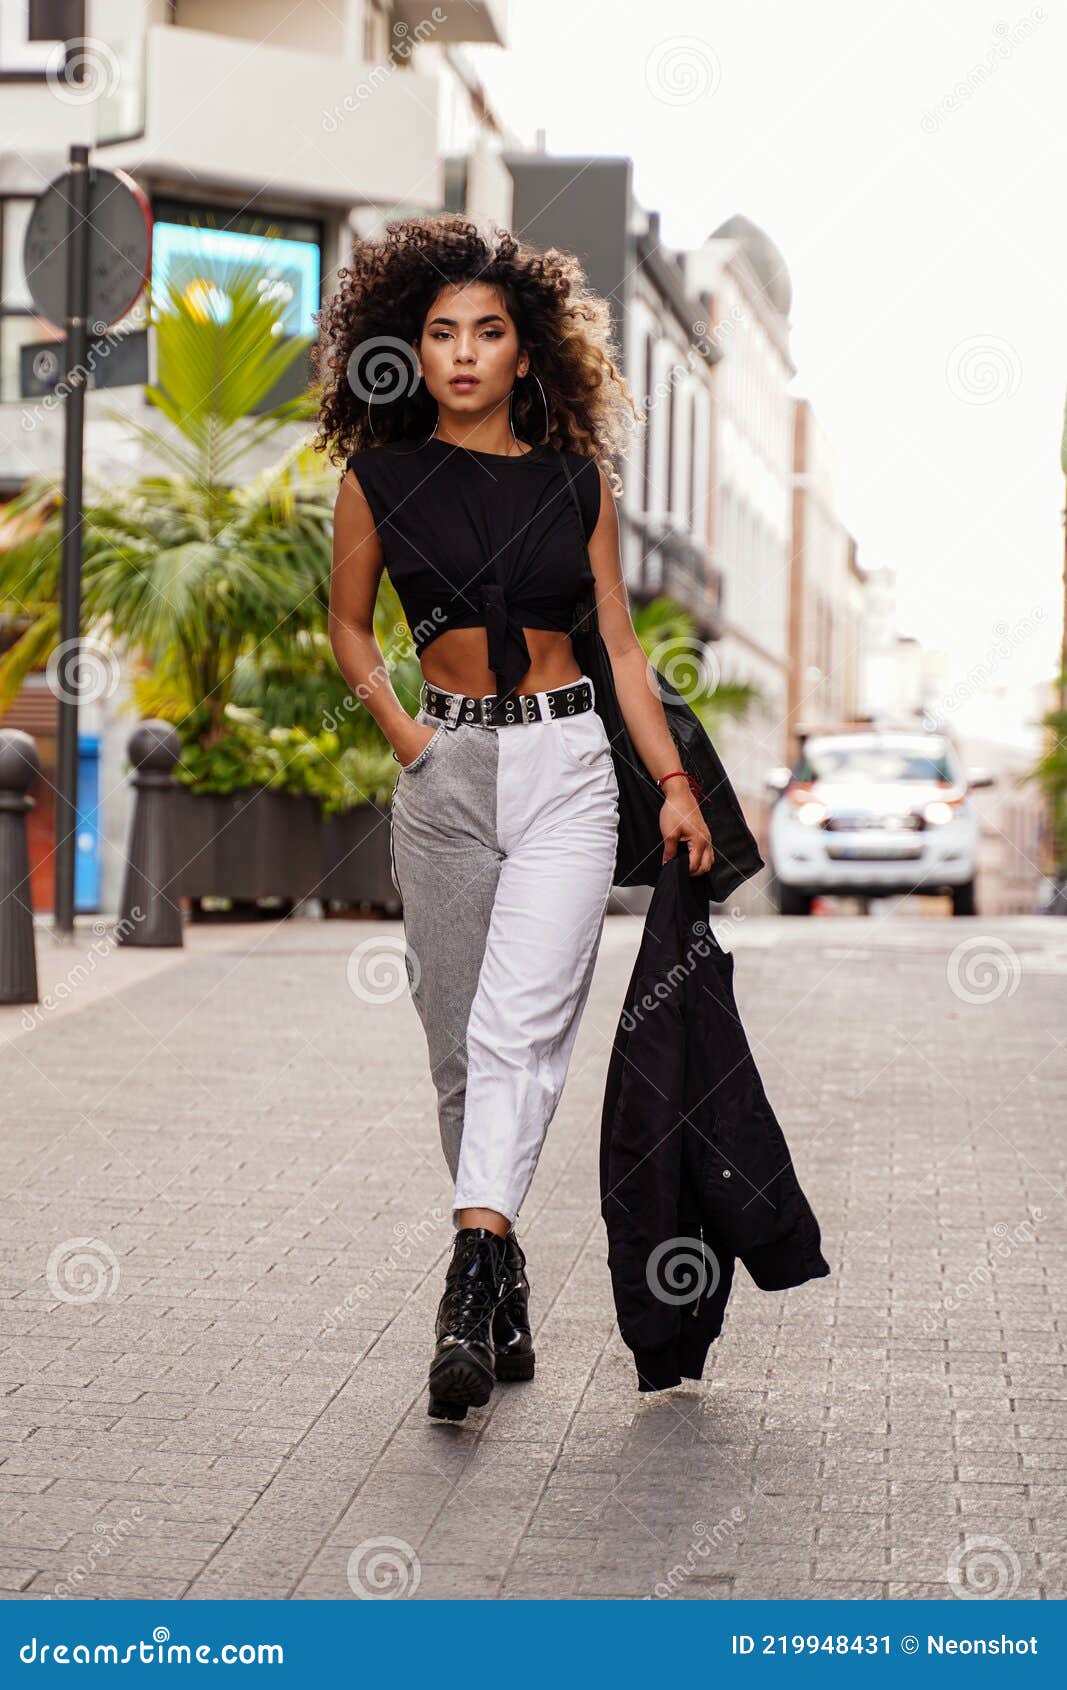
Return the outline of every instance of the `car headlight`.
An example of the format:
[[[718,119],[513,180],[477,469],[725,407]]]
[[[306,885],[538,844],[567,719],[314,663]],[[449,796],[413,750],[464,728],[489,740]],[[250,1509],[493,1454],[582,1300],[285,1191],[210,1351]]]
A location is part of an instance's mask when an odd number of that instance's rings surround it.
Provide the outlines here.
[[[796,804],[794,814],[797,821],[807,826],[818,826],[825,820],[828,812],[826,805],[815,799],[806,799]]]
[[[949,801],[941,800],[935,800],[925,805],[923,809],[923,816],[926,823],[933,826],[940,825],[950,822],[957,818],[962,800]]]

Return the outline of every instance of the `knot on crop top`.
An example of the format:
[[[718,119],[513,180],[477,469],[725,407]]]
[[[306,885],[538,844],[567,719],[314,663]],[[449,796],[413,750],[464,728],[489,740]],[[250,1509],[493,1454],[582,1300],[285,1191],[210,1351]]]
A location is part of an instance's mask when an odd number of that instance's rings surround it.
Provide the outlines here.
[[[519,674],[525,673],[531,664],[523,626],[520,621],[510,613],[503,589],[497,582],[490,582],[480,586],[479,595],[485,618],[489,666],[496,675],[506,677],[516,672],[517,665],[522,664]]]
[[[488,664],[498,679],[498,695],[506,695],[515,687],[532,666],[522,613],[510,608],[504,588],[498,582],[487,582],[475,589],[482,609],[487,636]],[[586,567],[580,571],[576,585],[582,593],[596,582],[592,571]],[[573,623],[573,608],[567,627],[555,630],[569,632]],[[530,626],[542,626],[542,622],[530,622]],[[461,625],[454,618],[451,626]]]
[[[575,508],[556,449],[545,447],[505,461],[434,439],[420,447],[374,448],[352,454],[348,459],[375,518],[387,569],[410,626],[417,655],[446,629],[481,625],[486,628],[488,665],[495,677],[499,697],[511,693],[532,665],[524,628],[571,632],[578,606],[596,582],[584,548],[599,516],[600,484],[595,461],[570,453],[581,513]]]

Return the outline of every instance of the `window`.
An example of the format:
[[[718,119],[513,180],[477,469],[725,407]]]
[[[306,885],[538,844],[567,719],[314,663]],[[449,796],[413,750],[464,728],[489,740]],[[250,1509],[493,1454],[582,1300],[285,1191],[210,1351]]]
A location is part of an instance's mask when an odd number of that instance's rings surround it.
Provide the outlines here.
[[[640,507],[644,512],[650,508],[651,498],[652,456],[652,420],[651,407],[653,403],[652,394],[654,375],[654,343],[652,334],[647,334],[645,343],[644,387],[643,406],[648,418],[645,429]]]
[[[677,507],[677,484],[680,430],[678,413],[680,397],[674,371],[672,367],[669,372],[670,383],[667,399],[666,483],[664,495],[665,513],[669,523],[673,522]]]
[[[364,0],[363,23],[363,58],[367,64],[383,64],[388,62],[390,51],[390,21],[388,7],[383,0]]]
[[[445,156],[443,163],[444,203],[443,208],[445,212],[463,212],[467,208],[469,163],[467,155]]]
[[[224,281],[228,273],[252,264],[262,269],[262,287],[285,304],[281,324],[284,336],[315,336],[314,313],[320,308],[323,228],[316,220],[266,212],[246,212],[226,206],[190,203],[158,195],[153,205],[152,285],[158,299],[163,299],[168,283],[190,295],[200,292],[206,297],[213,281]],[[308,350],[291,364],[262,403],[272,405],[297,396],[310,379]]]
[[[930,781],[952,782],[955,777],[950,753],[944,742],[933,740],[929,746],[888,740],[857,740],[851,743],[811,740],[800,757],[795,777],[799,781],[825,780],[877,782]]]
[[[0,275],[2,282],[0,293],[0,402],[18,400],[29,392],[33,355],[28,349],[60,338],[53,327],[44,323],[34,312],[24,272],[23,249],[26,229],[35,201],[29,197],[0,198]]]
[[[29,34],[31,40],[68,40],[82,37],[84,30],[84,0],[28,0],[28,6],[24,9],[28,12]]]
[[[43,77],[49,63],[55,56],[57,43],[86,37],[84,0],[5,0],[0,9],[0,77],[9,79]]]
[[[215,273],[262,258],[265,273],[289,301],[284,323],[286,333],[315,334],[313,315],[320,307],[322,227],[317,220],[259,212],[251,213],[216,205],[197,205],[160,196],[154,200],[152,283],[161,297],[167,280],[188,286],[199,284],[201,267],[207,262]]]
[[[698,415],[696,389],[690,391],[689,415],[688,460],[686,471],[686,488],[683,512],[686,527],[692,532],[696,525],[696,443],[698,428]]]

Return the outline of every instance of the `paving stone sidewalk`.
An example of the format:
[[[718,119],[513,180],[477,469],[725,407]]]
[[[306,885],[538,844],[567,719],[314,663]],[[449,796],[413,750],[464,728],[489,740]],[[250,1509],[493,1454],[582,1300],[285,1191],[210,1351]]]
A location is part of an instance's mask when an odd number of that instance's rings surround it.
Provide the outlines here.
[[[785,1294],[760,1293],[742,1271],[702,1384],[642,1397],[615,1324],[597,1189],[599,1110],[610,1042],[641,929],[640,917],[611,917],[568,1083],[519,1229],[529,1258],[539,1359],[534,1383],[498,1388],[489,1407],[451,1428],[426,1418],[425,1373],[450,1237],[449,1196],[420,1029],[406,989],[397,923],[296,921],[229,930],[225,942],[192,928],[181,960],[139,973],[118,952],[100,966],[92,995],[28,1030],[0,1042],[5,1145],[0,1353],[0,1581],[7,1597],[580,1598],[952,1597],[962,1591],[1062,1599],[1067,1478],[1064,1360],[1063,1126],[1067,1116],[1067,925],[1053,920],[740,919],[727,925],[742,1016],[822,1230],[832,1277]]]

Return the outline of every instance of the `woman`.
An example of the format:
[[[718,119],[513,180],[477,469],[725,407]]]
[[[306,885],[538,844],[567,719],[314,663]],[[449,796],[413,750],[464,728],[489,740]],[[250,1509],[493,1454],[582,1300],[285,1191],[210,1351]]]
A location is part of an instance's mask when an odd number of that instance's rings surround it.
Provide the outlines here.
[[[525,1259],[513,1230],[561,1093],[591,980],[612,882],[619,812],[611,746],[570,640],[576,601],[593,571],[597,611],[627,729],[647,770],[662,783],[663,862],[687,845],[691,875],[709,871],[713,847],[632,624],[621,568],[611,455],[622,445],[624,407],[634,408],[612,359],[607,302],[591,295],[574,257],[532,249],[501,229],[488,236],[461,216],[393,223],[381,239],[361,241],[326,313],[315,359],[322,400],[320,446],[347,465],[336,501],[330,614],[332,646],[346,680],[378,722],[401,766],[389,819],[393,877],[402,899],[413,998],[424,1029],[438,1098],[441,1141],[454,1186],[453,1243],[430,1368],[430,1415],[451,1420],[488,1401],[495,1381],[533,1377]],[[425,679],[414,721],[396,697],[372,627],[382,569],[387,569],[408,619]],[[564,452],[575,478],[585,535],[560,462]]]

